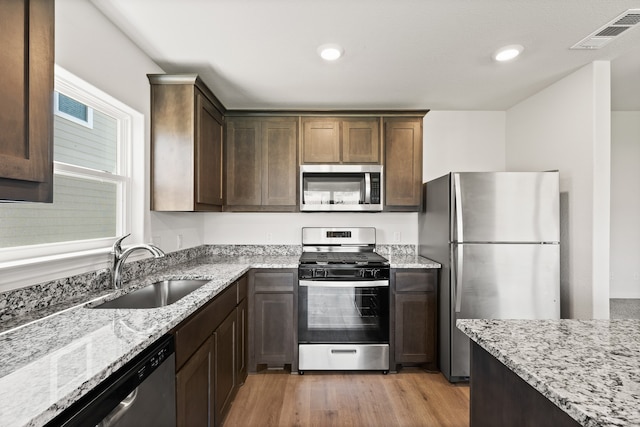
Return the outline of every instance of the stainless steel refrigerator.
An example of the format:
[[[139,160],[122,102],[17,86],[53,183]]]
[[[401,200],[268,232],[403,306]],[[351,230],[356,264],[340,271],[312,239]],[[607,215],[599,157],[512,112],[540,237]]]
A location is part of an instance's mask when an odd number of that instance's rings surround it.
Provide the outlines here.
[[[424,205],[419,217],[419,253],[442,264],[438,293],[439,323],[438,327],[439,367],[450,382],[467,380],[469,376],[470,342],[455,326],[457,319],[468,318],[499,319],[558,319],[560,315],[559,172],[463,172],[449,174],[423,184]]]

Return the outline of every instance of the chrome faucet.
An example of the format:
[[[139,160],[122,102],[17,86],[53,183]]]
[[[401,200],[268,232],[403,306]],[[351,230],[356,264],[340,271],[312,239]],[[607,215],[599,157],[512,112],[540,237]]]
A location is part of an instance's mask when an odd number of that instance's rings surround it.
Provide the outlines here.
[[[132,246],[123,251],[121,247],[121,242],[131,234],[127,234],[117,240],[113,245],[111,254],[112,258],[112,269],[111,273],[114,289],[120,289],[122,286],[122,269],[125,261],[131,253],[139,249],[143,249],[148,251],[156,258],[161,258],[165,256],[165,253],[159,248],[151,244],[140,244]]]

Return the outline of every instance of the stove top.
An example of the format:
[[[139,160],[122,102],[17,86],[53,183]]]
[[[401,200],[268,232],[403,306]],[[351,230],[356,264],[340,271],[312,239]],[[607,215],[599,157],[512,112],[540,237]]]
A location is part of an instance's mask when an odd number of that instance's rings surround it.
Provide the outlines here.
[[[338,264],[360,266],[389,265],[388,260],[375,252],[303,252],[299,262],[303,264],[330,265]]]

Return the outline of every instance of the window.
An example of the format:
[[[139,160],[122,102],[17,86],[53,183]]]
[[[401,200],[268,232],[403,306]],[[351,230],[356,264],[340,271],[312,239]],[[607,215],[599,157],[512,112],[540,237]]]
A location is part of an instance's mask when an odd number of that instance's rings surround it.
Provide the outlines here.
[[[54,112],[57,116],[61,117],[86,127],[93,128],[93,108],[90,107],[74,99],[56,91],[55,93]]]
[[[115,237],[128,232],[131,184],[130,151],[132,135],[132,122],[134,111],[104,93],[73,76],[56,66],[55,90],[56,106],[54,118],[54,199],[52,204],[26,203],[10,203],[0,204],[0,258],[18,259],[33,256],[43,256],[108,247]]]

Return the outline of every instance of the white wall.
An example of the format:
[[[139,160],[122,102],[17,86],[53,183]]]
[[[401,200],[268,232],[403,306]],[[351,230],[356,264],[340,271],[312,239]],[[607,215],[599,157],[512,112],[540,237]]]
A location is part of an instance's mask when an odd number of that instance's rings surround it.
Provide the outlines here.
[[[133,220],[133,235],[126,243],[157,240],[166,251],[177,250],[177,234],[183,235],[183,247],[190,247],[202,244],[202,219],[200,215],[182,214],[160,214],[149,211],[149,207],[150,121],[150,88],[146,74],[164,72],[88,1],[66,0],[56,0],[55,47],[55,62],[70,72],[140,112],[145,116],[145,141],[136,141],[134,148],[133,171],[135,182],[139,183],[133,202],[137,204],[139,213]]]
[[[515,106],[507,111],[506,152],[506,165],[508,170],[549,170],[556,169],[560,171],[561,210],[561,286],[562,316],[574,318],[609,318],[609,250],[610,102],[610,71],[608,62],[598,61],[582,68]]]
[[[371,226],[377,229],[377,243],[386,244],[402,244],[417,245],[417,213],[411,213],[295,213],[246,213],[231,212],[205,214],[205,243],[210,244],[282,244],[297,245],[301,243],[301,227],[364,226]]]
[[[423,181],[426,182],[452,171],[505,171],[505,128],[506,112],[502,111],[430,111],[424,118],[424,142]]]
[[[611,275],[610,292],[611,298],[640,298],[640,111],[625,111],[623,112],[612,112],[611,166],[611,250],[610,257]]]

